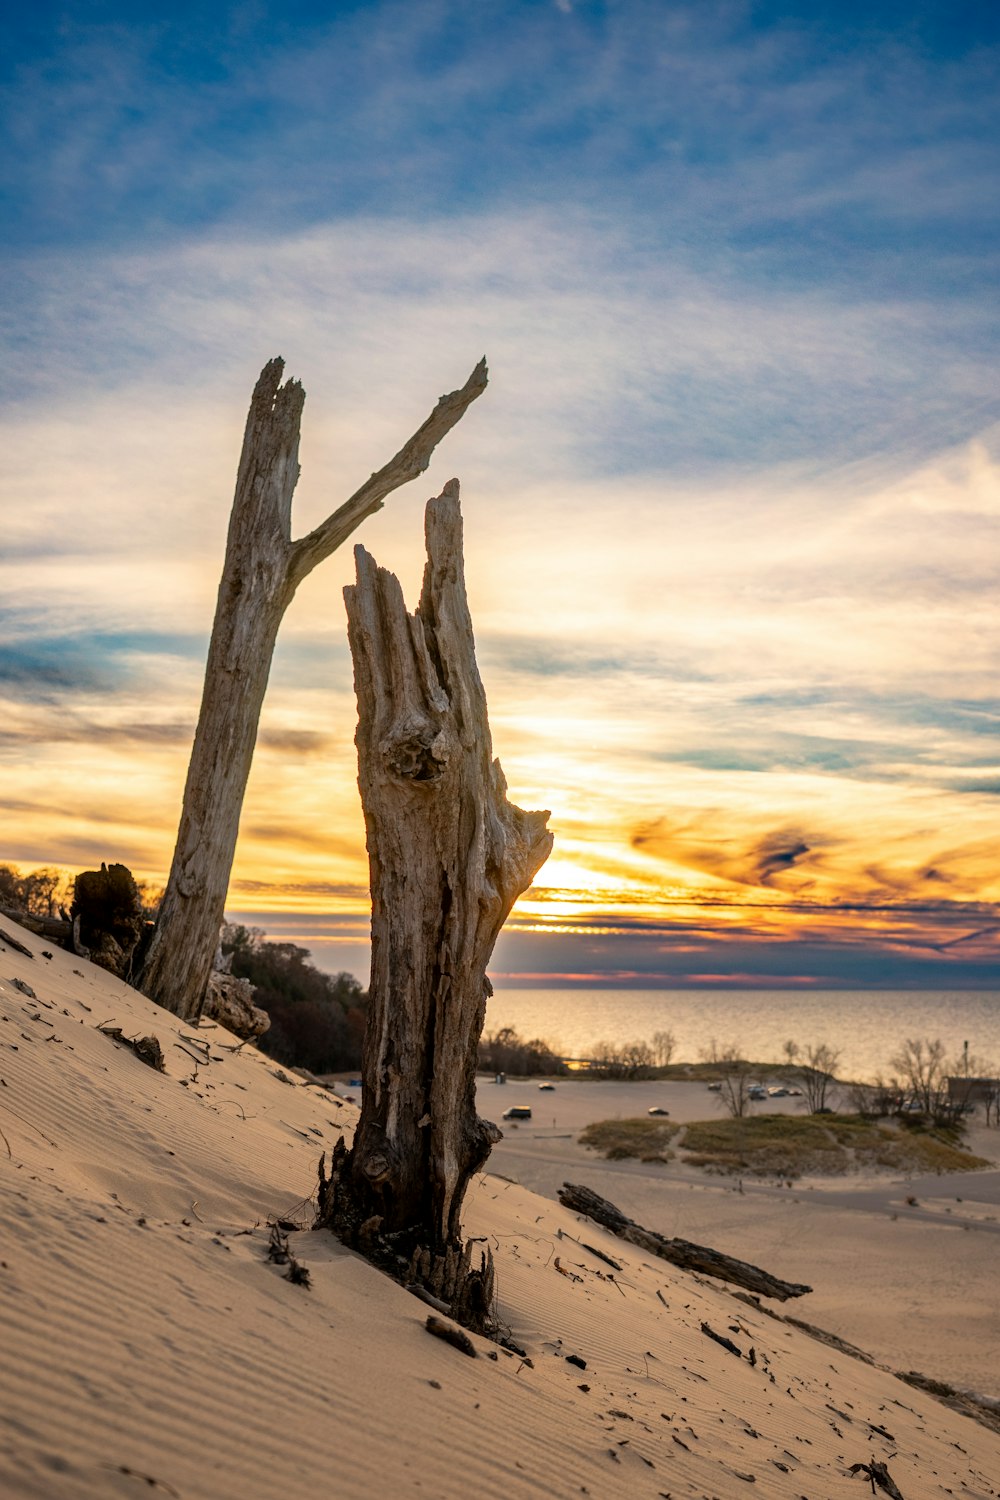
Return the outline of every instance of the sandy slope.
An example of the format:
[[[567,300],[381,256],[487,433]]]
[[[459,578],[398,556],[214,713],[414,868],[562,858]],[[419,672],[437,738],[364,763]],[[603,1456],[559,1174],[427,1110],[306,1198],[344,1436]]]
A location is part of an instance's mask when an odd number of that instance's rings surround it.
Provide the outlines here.
[[[802,1316],[854,1343],[896,1369],[913,1370],[1000,1399],[1000,1170],[924,1178],[814,1179],[787,1187],[746,1182],[739,1191],[731,1179],[710,1176],[677,1163],[607,1162],[576,1143],[580,1129],[592,1120],[645,1113],[650,1104],[664,1104],[675,1121],[714,1117],[713,1096],[698,1084],[571,1082],[541,1094],[535,1084],[512,1082],[501,1090],[484,1081],[479,1090],[479,1111],[494,1119],[511,1103],[529,1103],[533,1109],[533,1122],[508,1131],[491,1158],[491,1167],[554,1199],[563,1180],[583,1181],[641,1223],[668,1235],[685,1237],[752,1260],[787,1279],[812,1284],[815,1292],[801,1305]],[[979,1126],[970,1133],[971,1149],[990,1160],[1000,1155],[1000,1131]],[[795,1111],[798,1101],[783,1098],[767,1105],[768,1110]]]
[[[314,1085],[283,1080],[275,1066],[214,1027],[192,1032],[110,977],[18,930],[33,959],[0,945],[0,1492],[12,1498],[175,1496],[185,1500],[328,1495],[673,1497],[758,1495],[818,1499],[869,1492],[847,1466],[883,1458],[904,1497],[994,1496],[1000,1473],[1000,1437],[895,1380],[743,1305],[719,1286],[653,1263],[524,1188],[487,1176],[477,1183],[466,1213],[469,1232],[487,1236],[496,1249],[502,1314],[530,1355],[530,1365],[479,1340],[475,1362],[425,1333],[425,1307],[323,1233],[292,1234],[294,1253],[311,1270],[311,1289],[294,1286],[266,1258],[266,1216],[292,1213],[312,1193],[318,1156],[353,1114]],[[168,1070],[159,1075],[95,1029],[104,1022],[159,1036]],[[740,1359],[704,1334],[703,1321],[738,1344]],[[617,1274],[577,1242],[579,1238],[620,1260]]]

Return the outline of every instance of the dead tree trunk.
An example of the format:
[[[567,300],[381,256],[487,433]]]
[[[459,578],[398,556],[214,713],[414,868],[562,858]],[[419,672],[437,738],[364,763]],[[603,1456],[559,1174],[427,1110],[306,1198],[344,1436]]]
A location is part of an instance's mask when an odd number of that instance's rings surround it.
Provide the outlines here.
[[[211,639],[200,713],[189,767],[175,851],[156,929],[144,962],[139,987],[159,1004],[188,1019],[200,1014],[222,921],[242,806],[278,627],[299,583],[381,505],[389,493],[425,471],[435,447],[487,385],[486,361],[480,362],[463,388],[441,398],[431,415],[392,460],[310,534],[294,542],[291,538],[291,503],[298,476],[299,430],[305,392],[296,380],[280,385],[284,361],[275,358],[263,369],[253,395],[248,416]]]
[[[472,626],[465,593],[458,483],[453,480],[426,508],[427,561],[418,610],[409,616],[396,576],[378,567],[363,548],[356,547],[357,584],[345,590],[359,710],[359,780],[366,824],[372,891],[372,965],[361,1115],[352,1150],[337,1148],[331,1178],[321,1181],[320,1221],[370,1250],[375,1240],[410,1259],[410,1275],[453,1302],[458,1316],[464,1309],[460,1211],[469,1178],[483,1165],[500,1132],[475,1114],[476,1053],[490,987],[485,970],[502,924],[551,851],[546,812],[525,812],[508,801],[500,763],[493,759],[485,696],[476,665]]]

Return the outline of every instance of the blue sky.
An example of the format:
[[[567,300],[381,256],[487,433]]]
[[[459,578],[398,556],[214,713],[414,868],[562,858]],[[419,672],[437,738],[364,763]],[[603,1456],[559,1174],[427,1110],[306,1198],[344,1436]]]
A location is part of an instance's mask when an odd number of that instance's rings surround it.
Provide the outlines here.
[[[279,352],[308,389],[296,530],[305,531],[386,457],[485,351],[492,383],[419,483],[366,526],[360,538],[416,597],[422,500],[454,472],[462,476],[471,599],[497,746],[518,799],[552,807],[557,842],[548,893],[497,952],[502,983],[570,973],[622,982],[989,982],[996,971],[996,876],[998,563],[1000,15],[983,4],[453,3],[298,6],[37,6],[9,19],[4,52],[2,310],[7,356],[0,378],[4,543],[0,560],[0,743],[7,858],[26,865],[125,857],[153,880],[165,872],[198,692],[245,405],[260,365]],[[364,969],[363,848],[352,761],[353,706],[339,592],[352,570],[347,550],[301,590],[279,644],[233,887],[236,904],[276,931],[291,911],[325,963]],[[739,927],[720,916],[730,898],[756,910]]]

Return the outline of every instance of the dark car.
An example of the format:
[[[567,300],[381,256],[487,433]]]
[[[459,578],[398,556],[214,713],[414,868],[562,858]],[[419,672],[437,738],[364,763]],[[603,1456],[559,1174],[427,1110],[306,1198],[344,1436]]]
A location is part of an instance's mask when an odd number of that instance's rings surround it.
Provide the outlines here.
[[[647,1112],[651,1116],[668,1116],[669,1112],[666,1108],[656,1105],[649,1108]]]
[[[515,1104],[502,1113],[502,1119],[511,1121],[528,1120],[532,1119],[532,1111],[530,1107],[526,1106],[516,1106]]]

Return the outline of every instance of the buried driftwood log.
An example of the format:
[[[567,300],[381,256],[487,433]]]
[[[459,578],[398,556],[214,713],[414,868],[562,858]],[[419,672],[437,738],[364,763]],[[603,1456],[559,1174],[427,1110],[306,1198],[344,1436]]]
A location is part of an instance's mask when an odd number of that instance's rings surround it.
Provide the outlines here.
[[[569,1209],[587,1216],[627,1242],[682,1268],[741,1286],[757,1294],[783,1301],[809,1293],[813,1289],[807,1285],[786,1282],[755,1266],[711,1249],[678,1238],[667,1238],[644,1228],[628,1218],[613,1204],[584,1186],[565,1183],[559,1192],[559,1201]]]
[[[359,780],[366,824],[372,896],[372,961],[360,1118],[351,1151],[340,1141],[327,1178],[321,1165],[319,1220],[410,1283],[424,1285],[470,1327],[485,1327],[493,1292],[490,1254],[462,1244],[460,1214],[468,1180],[484,1163],[500,1131],[475,1113],[475,1070],[489,987],[485,970],[500,930],[517,897],[528,887],[552,847],[546,812],[525,812],[508,801],[500,762],[493,760],[485,695],[477,667],[464,581],[461,515],[456,480],[426,510],[427,561],[418,611],[408,615],[398,580],[357,547],[357,584],[345,590],[359,710]]]
[[[486,361],[478,364],[463,387],[441,397],[431,414],[391,460],[311,532],[295,541],[291,535],[292,496],[299,476],[298,450],[304,391],[296,380],[281,383],[283,360],[274,358],[264,367],[251,398],[205,675],[202,700],[188,771],[174,856],[157,923],[137,984],[159,1004],[188,1020],[200,1016],[221,926],[243,802],[256,741],[258,724],[279,626],[299,584],[398,488],[425,471],[436,446],[487,386]]]

